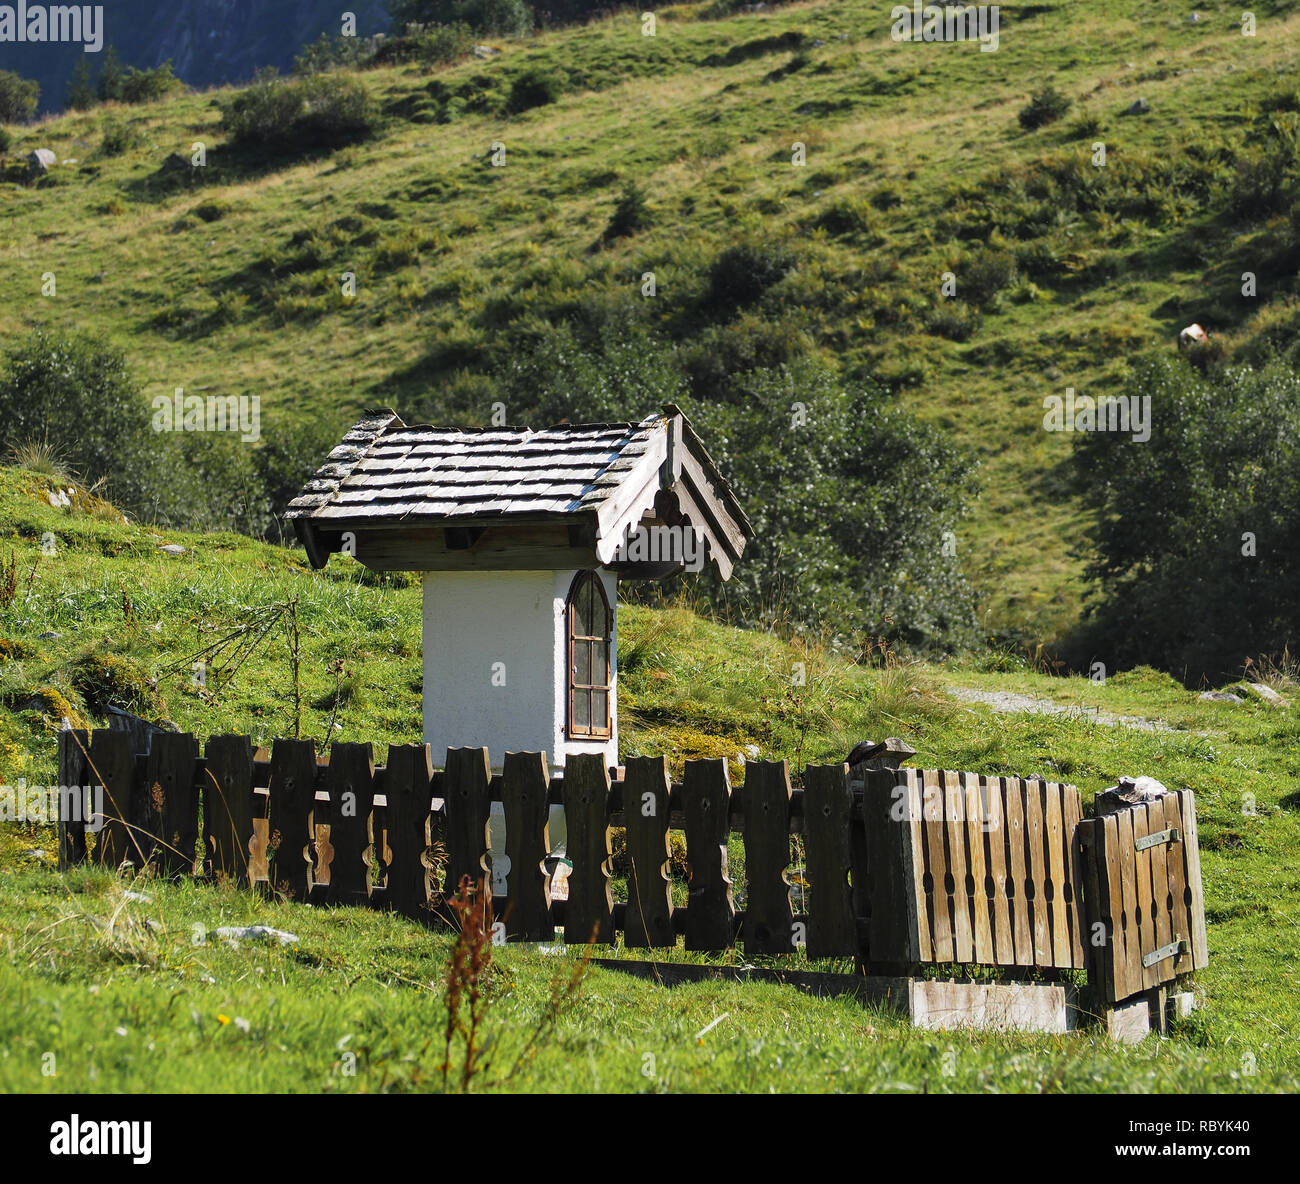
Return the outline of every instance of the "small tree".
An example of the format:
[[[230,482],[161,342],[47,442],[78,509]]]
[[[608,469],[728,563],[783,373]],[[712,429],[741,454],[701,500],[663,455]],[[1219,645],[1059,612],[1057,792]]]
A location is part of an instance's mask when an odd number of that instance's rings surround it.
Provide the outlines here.
[[[125,75],[120,58],[114,46],[110,46],[105,50],[96,87],[100,102],[119,101],[123,98],[122,91]]]
[[[634,234],[647,228],[652,222],[643,192],[634,181],[628,181],[618,199],[605,232],[605,239],[609,240]]]
[[[25,79],[14,71],[0,70],[0,123],[13,123],[26,121],[34,115],[39,101],[40,87],[36,80]]]
[[[77,63],[67,85],[66,108],[73,110],[86,110],[95,106],[98,101],[91,70],[87,57],[83,54],[78,57]]]
[[[1032,95],[1029,103],[1018,112],[1019,124],[1026,130],[1032,130],[1057,120],[1066,114],[1072,104],[1072,99],[1049,84]]]

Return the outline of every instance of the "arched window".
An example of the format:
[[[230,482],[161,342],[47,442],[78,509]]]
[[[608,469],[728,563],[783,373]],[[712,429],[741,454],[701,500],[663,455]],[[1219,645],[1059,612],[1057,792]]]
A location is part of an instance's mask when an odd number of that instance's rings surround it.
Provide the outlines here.
[[[570,738],[608,738],[611,734],[610,703],[610,651],[612,614],[601,580],[594,571],[578,572],[571,586],[566,602],[568,645],[568,704],[567,733]]]

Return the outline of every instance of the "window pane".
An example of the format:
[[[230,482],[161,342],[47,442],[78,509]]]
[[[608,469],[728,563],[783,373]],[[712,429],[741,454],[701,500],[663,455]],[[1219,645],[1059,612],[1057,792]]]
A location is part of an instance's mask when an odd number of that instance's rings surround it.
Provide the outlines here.
[[[590,685],[592,681],[592,652],[591,648],[594,643],[583,641],[574,641],[574,681],[576,685]]]
[[[575,691],[573,696],[574,706],[574,720],[575,730],[589,731],[591,722],[590,701],[590,691]]]
[[[603,730],[607,727],[608,696],[606,692],[602,691],[592,692],[592,707],[591,714],[593,727]]]
[[[598,603],[595,588],[595,579],[589,575],[584,582],[584,604],[585,624],[584,633],[590,636],[599,635],[600,629],[596,608]]]
[[[571,611],[573,615],[573,635],[578,636],[586,636],[591,634],[590,623],[590,606],[589,583],[584,577],[575,589],[573,594]]]
[[[607,642],[593,642],[591,663],[592,677],[591,681],[595,685],[606,686],[608,681],[607,658]]]

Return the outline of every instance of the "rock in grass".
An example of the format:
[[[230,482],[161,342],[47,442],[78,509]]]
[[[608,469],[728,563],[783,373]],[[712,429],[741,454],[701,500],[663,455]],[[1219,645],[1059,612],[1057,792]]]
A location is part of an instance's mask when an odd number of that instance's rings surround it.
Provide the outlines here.
[[[291,933],[260,925],[240,927],[220,927],[215,931],[217,936],[235,945],[241,940],[278,940],[281,945],[297,943],[300,939]]]
[[[1230,692],[1216,691],[1204,691],[1197,697],[1203,701],[1209,701],[1239,703],[1245,702],[1243,698]]]
[[[1150,108],[1149,101],[1142,97],[1138,97],[1126,110],[1123,114],[1131,116],[1148,114]]]
[[[1244,682],[1231,687],[1231,691],[1276,707],[1286,707],[1289,703],[1283,696],[1265,684],[1257,682]]]

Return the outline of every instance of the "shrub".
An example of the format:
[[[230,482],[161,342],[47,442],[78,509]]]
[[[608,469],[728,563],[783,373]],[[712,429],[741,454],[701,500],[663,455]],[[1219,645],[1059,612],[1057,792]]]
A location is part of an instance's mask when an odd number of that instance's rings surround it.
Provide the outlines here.
[[[166,717],[167,707],[155,684],[137,662],[116,655],[94,654],[77,658],[69,667],[71,685],[84,701],[88,710],[98,716],[106,716],[109,705],[154,720]]]
[[[982,307],[987,306],[999,292],[1011,287],[1017,279],[1017,270],[1014,256],[1007,252],[984,248],[973,253],[971,257],[959,270],[959,291],[969,300]]]
[[[1081,432],[1074,459],[1095,516],[1091,540],[1099,557],[1088,571],[1099,588],[1089,610],[1095,648],[1112,667],[1145,663],[1193,683],[1203,674],[1213,680],[1238,675],[1245,657],[1275,652],[1295,643],[1295,622],[1300,619],[1300,524],[1294,512],[1296,488],[1300,488],[1300,373],[1276,362],[1261,369],[1234,366],[1201,375],[1183,359],[1162,354],[1136,360],[1123,393],[1150,398],[1150,439],[1140,444],[1123,432]]]
[[[968,340],[977,330],[981,319],[978,310],[963,301],[944,299],[925,317],[925,327],[930,333],[960,342]]]
[[[157,100],[172,91],[182,86],[181,80],[174,76],[170,59],[157,68],[140,70],[133,67],[128,69],[122,80],[121,87],[121,99],[127,103],[136,104]]]
[[[563,92],[563,84],[560,78],[552,72],[538,67],[532,67],[518,75],[511,84],[507,102],[508,108],[513,114],[555,102]]]
[[[137,133],[123,120],[113,117],[105,118],[102,124],[102,138],[99,152],[105,156],[119,156],[137,145],[140,139]]]
[[[105,478],[109,496],[133,511],[144,505],[155,465],[156,443],[149,429],[147,405],[140,390],[128,372],[123,354],[100,339],[81,335],[64,335],[40,329],[9,345],[0,364],[0,422],[9,448],[34,439],[47,441],[67,463],[90,482]]]
[[[2,126],[0,126],[0,155],[8,153],[12,144],[12,138],[10,132]]]
[[[445,25],[409,25],[405,36],[387,38],[379,44],[370,60],[373,65],[398,64],[414,61],[428,66],[451,63],[468,53],[476,41],[475,31],[461,20]]]
[[[298,149],[339,146],[366,137],[375,130],[375,109],[364,86],[357,80],[340,75],[318,74],[294,81],[279,80],[272,72],[263,72],[252,85],[222,104],[222,122],[232,142],[245,146],[267,146]]]
[[[24,78],[14,71],[0,70],[0,123],[13,123],[26,121],[34,115],[39,101],[40,87],[36,81]]]
[[[705,302],[721,312],[756,303],[768,289],[782,279],[794,266],[796,261],[793,252],[783,245],[741,242],[725,249],[715,258],[709,272]]]
[[[606,241],[634,234],[649,227],[651,223],[650,213],[643,193],[634,181],[628,181],[618,199],[604,234]]]
[[[1026,106],[1019,111],[1018,118],[1021,127],[1027,130],[1033,130],[1056,121],[1066,114],[1072,104],[1072,100],[1050,84],[1041,90],[1034,93]]]

